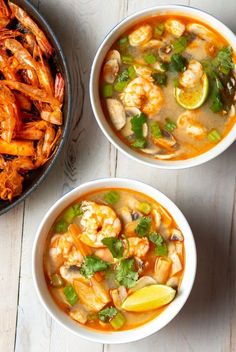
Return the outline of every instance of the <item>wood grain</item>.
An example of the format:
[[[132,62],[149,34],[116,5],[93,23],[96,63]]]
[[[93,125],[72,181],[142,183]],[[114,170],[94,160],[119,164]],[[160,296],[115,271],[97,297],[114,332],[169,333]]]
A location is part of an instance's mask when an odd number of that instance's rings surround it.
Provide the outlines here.
[[[68,61],[72,78],[73,104],[73,119],[68,142],[49,177],[22,205],[0,218],[0,289],[1,295],[0,306],[0,351],[9,352],[14,350],[18,352],[62,352],[66,351],[123,352],[161,351],[227,352],[236,351],[236,260],[236,206],[235,184],[236,166],[235,162],[236,144],[230,148],[218,158],[202,166],[187,170],[173,171],[157,170],[138,164],[117,151],[105,138],[96,123],[90,107],[88,85],[92,60],[101,40],[112,27],[125,16],[147,7],[157,5],[156,0],[39,0],[32,1],[48,21],[62,45]],[[166,328],[150,337],[138,342],[116,346],[90,343],[67,332],[50,318],[38,301],[33,285],[31,271],[31,254],[33,241],[38,224],[47,210],[60,196],[81,183],[91,179],[109,176],[118,176],[139,179],[156,187],[172,199],[185,214],[194,232],[198,250],[198,271],[196,281],[191,295],[183,310]],[[236,31],[234,16],[236,8],[235,0],[228,0],[226,5],[220,0],[177,0],[171,2],[195,6],[212,13]],[[168,4],[169,0],[160,0],[157,4]]]

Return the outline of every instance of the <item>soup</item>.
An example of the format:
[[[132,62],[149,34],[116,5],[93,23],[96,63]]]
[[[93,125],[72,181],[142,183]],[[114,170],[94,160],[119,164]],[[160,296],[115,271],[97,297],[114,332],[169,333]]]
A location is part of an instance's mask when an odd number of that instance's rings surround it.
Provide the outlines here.
[[[159,315],[176,296],[181,283],[184,270],[185,255],[183,235],[171,215],[160,204],[143,194],[126,189],[102,189],[84,195],[61,213],[53,225],[48,236],[45,249],[44,260],[45,275],[49,290],[53,298],[60,308],[73,319],[79,323],[90,328],[106,331],[127,330],[144,324]]]
[[[194,157],[214,147],[228,133],[235,123],[235,94],[236,90],[235,75],[235,60],[233,51],[228,42],[218,33],[206,25],[196,20],[177,15],[167,16],[163,15],[149,18],[144,22],[137,24],[124,33],[113,45],[108,52],[103,63],[100,76],[100,96],[103,109],[108,121],[120,139],[136,151],[150,157],[162,160],[181,160]]]

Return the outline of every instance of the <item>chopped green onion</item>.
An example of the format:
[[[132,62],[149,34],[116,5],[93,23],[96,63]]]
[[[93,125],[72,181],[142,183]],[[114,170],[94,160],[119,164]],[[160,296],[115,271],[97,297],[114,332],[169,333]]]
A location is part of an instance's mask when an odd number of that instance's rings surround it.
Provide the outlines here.
[[[162,35],[163,34],[165,29],[165,25],[163,23],[159,24],[159,25],[155,27],[154,31],[154,35],[158,37]]]
[[[73,205],[67,208],[63,214],[63,218],[66,222],[70,224],[73,221],[74,217],[79,216],[77,215],[82,215],[83,211],[82,213],[81,207],[81,203],[80,203]]]
[[[168,253],[168,248],[165,242],[164,241],[163,237],[158,233],[154,231],[150,233],[148,237],[150,241],[154,243],[155,245],[155,254],[158,256],[166,256]]]
[[[124,47],[128,46],[129,43],[128,36],[127,36],[120,38],[118,42],[119,46]]]
[[[131,144],[132,147],[140,149],[145,148],[146,144],[146,139],[143,137],[139,138],[138,138],[133,142]]]
[[[179,79],[180,78],[176,77],[173,79],[173,83],[174,87],[179,87]]]
[[[124,55],[123,56],[122,54],[121,59],[124,64],[132,64],[134,60],[134,57],[132,55],[128,54]]]
[[[125,82],[129,80],[129,74],[128,69],[126,69],[120,73],[117,79],[118,82]]]
[[[166,118],[166,122],[165,127],[166,130],[171,133],[171,131],[172,133],[177,126],[176,123],[168,118]]]
[[[116,330],[118,330],[123,327],[124,323],[125,325],[126,320],[125,316],[120,312],[118,312],[110,321],[111,326]]]
[[[151,64],[150,65],[155,63],[157,60],[156,56],[155,55],[151,53],[146,53],[148,54],[145,54],[143,58],[144,58],[144,60],[147,64]]]
[[[133,66],[129,66],[128,69],[128,73],[130,78],[133,79],[136,77],[136,72]]]
[[[122,82],[116,82],[114,85],[114,90],[118,92],[122,92],[127,85],[128,82],[124,81],[120,81]]]
[[[151,129],[151,133],[154,138],[160,138],[162,137],[162,133],[159,125],[156,121],[153,121],[150,125]]]
[[[152,208],[150,204],[146,202],[139,202],[137,207],[137,211],[138,210],[146,215],[147,215],[151,212]]]
[[[167,77],[166,73],[160,72],[155,72],[151,74],[151,76],[154,80],[154,83],[160,86],[166,86],[167,82]]]
[[[143,113],[138,114],[140,115],[136,115],[132,117],[131,122],[131,128],[134,133],[137,139],[138,138],[143,138],[143,125],[147,120],[147,118],[145,114]]]
[[[52,275],[51,280],[51,284],[53,287],[60,288],[64,286],[64,281],[62,277],[58,274],[56,274],[56,273]]]
[[[111,84],[106,84],[103,86],[102,93],[104,98],[107,98],[112,97],[113,92],[113,88]]]
[[[63,290],[64,294],[66,298],[66,299],[71,306],[75,305],[75,304],[78,300],[78,296],[74,289],[72,285],[70,285],[66,286]]]
[[[207,136],[210,141],[214,143],[216,143],[220,141],[221,140],[221,136],[217,130],[215,129],[213,129]]]
[[[108,307],[98,312],[98,316],[99,320],[101,320],[103,322],[107,322],[117,314],[118,312],[116,308],[111,306],[112,307]]]
[[[118,192],[114,191],[109,191],[111,192],[107,192],[104,196],[104,199],[106,202],[107,203],[111,205],[112,205],[118,202],[120,198],[120,196]]]
[[[167,62],[164,62],[160,63],[160,68],[164,71],[168,71],[169,67],[169,63]]]
[[[168,249],[166,244],[164,243],[161,245],[157,245],[155,249],[155,254],[158,256],[167,256],[168,254]]]
[[[188,41],[187,37],[183,37],[185,36],[181,37],[177,39],[172,43],[174,50],[174,51],[176,54],[180,54],[186,49],[188,42]]]
[[[67,231],[69,224],[63,219],[61,219],[57,221],[55,225],[55,231],[58,233],[65,233]]]

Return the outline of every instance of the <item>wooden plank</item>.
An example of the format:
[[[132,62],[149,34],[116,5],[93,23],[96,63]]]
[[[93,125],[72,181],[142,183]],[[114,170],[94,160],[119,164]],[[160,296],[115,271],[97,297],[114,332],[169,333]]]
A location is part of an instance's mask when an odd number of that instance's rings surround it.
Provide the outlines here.
[[[16,319],[17,312],[18,288],[19,278],[20,262],[22,225],[23,221],[24,205],[23,203],[10,212],[1,216],[0,219],[0,290],[1,294],[0,307],[0,351],[8,352],[13,351],[14,346]]]

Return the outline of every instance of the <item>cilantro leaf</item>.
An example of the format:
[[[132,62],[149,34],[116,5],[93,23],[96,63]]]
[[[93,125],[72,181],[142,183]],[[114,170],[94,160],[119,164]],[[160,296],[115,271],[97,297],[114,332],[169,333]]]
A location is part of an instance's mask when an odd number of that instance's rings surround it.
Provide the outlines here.
[[[128,288],[129,288],[133,287],[138,279],[138,272],[134,271],[134,259],[130,258],[121,260],[116,269],[116,280],[122,285]]]
[[[160,72],[155,72],[151,74],[151,76],[154,80],[154,83],[157,85],[162,86],[166,86],[167,84],[167,77],[166,73]]]
[[[179,54],[180,54],[186,49],[188,42],[188,38],[184,36],[182,36],[175,40],[172,44],[174,49],[174,53]]]
[[[107,203],[111,205],[119,201],[120,197],[119,193],[115,191],[110,191],[108,192],[104,195],[104,199]]]
[[[168,249],[166,243],[164,241],[163,237],[158,233],[154,231],[150,233],[148,237],[150,241],[154,243],[155,245],[155,254],[158,256],[166,256],[168,253]]]
[[[131,128],[134,133],[137,139],[138,138],[143,138],[143,124],[146,122],[147,118],[145,114],[143,113],[138,114],[140,115],[136,115],[132,117],[131,122]]]
[[[184,72],[186,68],[187,61],[182,55],[175,53],[177,54],[173,54],[171,57],[170,69],[173,71],[182,72]]]
[[[142,138],[138,138],[134,140],[131,144],[132,147],[137,148],[145,148],[146,144],[146,140],[143,136]]]
[[[118,79],[117,77],[118,82],[125,82],[129,80],[129,74],[128,69],[125,69],[118,77]]]
[[[220,72],[226,75],[229,74],[230,70],[231,70],[234,68],[234,64],[232,58],[232,53],[233,55],[232,48],[230,47],[225,47],[221,49],[220,49],[217,54],[212,63]]]
[[[136,228],[135,227],[135,232],[137,233],[139,237],[147,236],[151,226],[151,218],[146,216],[139,218],[139,222]]]
[[[110,265],[108,262],[104,261],[98,257],[94,255],[89,255],[87,256],[86,256],[82,265],[80,268],[80,273],[87,278],[89,278],[93,276],[93,274],[99,271],[104,271],[108,269]]]
[[[112,307],[108,307],[98,312],[98,316],[99,320],[101,320],[103,322],[107,322],[117,314],[118,312],[116,308],[111,306]]]
[[[122,258],[124,250],[124,248],[122,240],[118,239],[114,237],[107,237],[102,240],[102,242],[103,244],[108,247],[108,248],[112,254],[113,257],[116,258]]]

